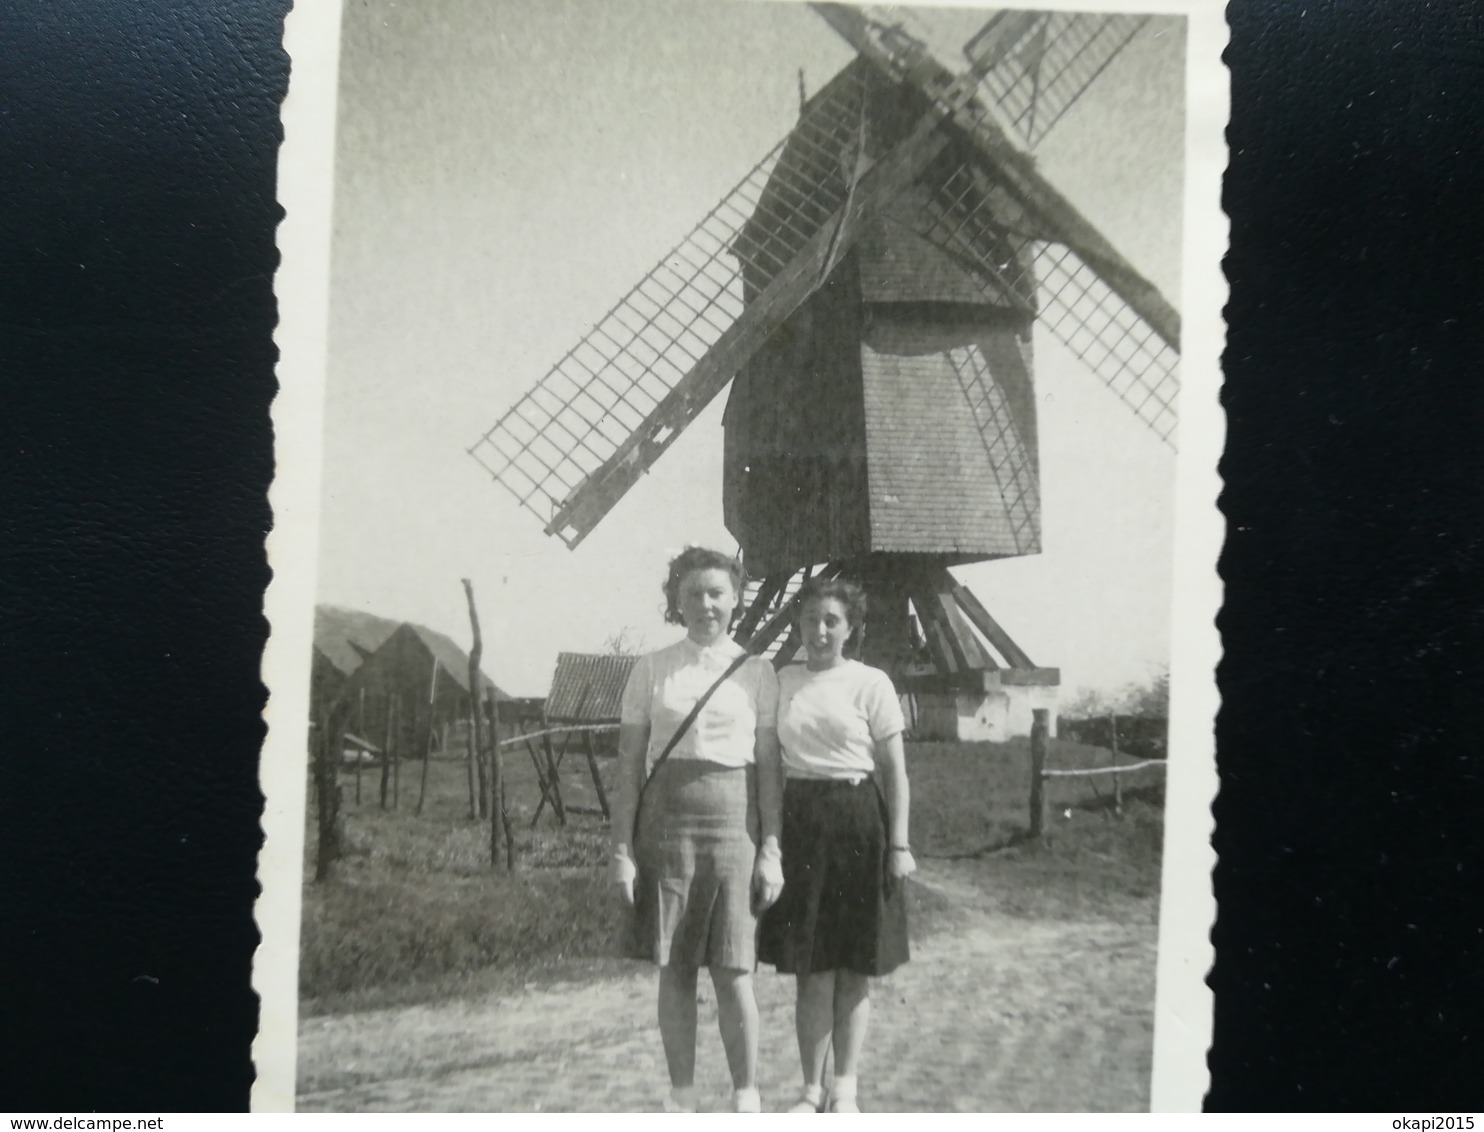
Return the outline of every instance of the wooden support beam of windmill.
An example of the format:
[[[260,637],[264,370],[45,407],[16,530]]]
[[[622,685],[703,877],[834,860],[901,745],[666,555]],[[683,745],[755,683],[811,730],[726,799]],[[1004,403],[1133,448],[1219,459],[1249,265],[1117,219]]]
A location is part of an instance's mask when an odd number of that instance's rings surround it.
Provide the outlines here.
[[[745,641],[752,637],[768,608],[785,586],[790,576],[785,573],[774,573],[766,576],[761,580],[755,595],[746,612],[737,624],[735,636],[739,641]]]
[[[1032,162],[979,105],[961,103],[961,80],[898,29],[884,27],[850,5],[813,2],[810,6],[856,50],[894,78],[912,83],[944,109],[956,131],[992,167],[995,175],[1057,240],[1074,250],[1097,271],[1107,285],[1173,349],[1180,349],[1181,315],[1066,197],[1039,173]]]
[[[935,101],[905,140],[864,172],[847,205],[830,217],[661,402],[640,427],[620,444],[612,456],[569,495],[546,527],[546,534],[559,534],[570,548],[577,545],[745,364],[819,286],[825,265],[853,245],[866,221],[907,188],[948,144],[948,135],[939,128],[953,107]]]
[[[945,593],[949,593],[972,624],[1013,667],[1030,669],[1037,667],[1030,658],[991,616],[971,591],[956,580],[945,568],[940,574],[940,583]]]
[[[778,636],[787,629],[791,643],[786,642],[777,655],[784,664],[799,648],[794,622],[798,601],[797,593],[764,620],[762,618],[766,610],[764,595],[767,591],[766,602],[771,602],[785,587],[791,576],[786,573],[767,579],[767,584],[776,581],[776,587],[769,589],[768,585],[759,591],[752,605],[739,623],[735,638],[755,654],[760,654],[769,647]],[[828,564],[816,576],[821,579],[833,578],[840,573],[840,564]],[[750,620],[755,628],[746,628]]]
[[[970,666],[969,659],[945,622],[943,610],[930,584],[921,579],[910,591],[911,600],[916,609],[920,625],[935,666],[943,677],[953,680],[962,676]]]

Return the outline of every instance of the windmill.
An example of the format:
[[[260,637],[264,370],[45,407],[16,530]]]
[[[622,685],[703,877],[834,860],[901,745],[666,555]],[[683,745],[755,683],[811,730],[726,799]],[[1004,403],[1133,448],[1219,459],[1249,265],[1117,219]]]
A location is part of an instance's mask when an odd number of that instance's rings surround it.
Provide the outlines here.
[[[871,594],[863,658],[886,669],[944,731],[962,737],[1023,729],[1031,707],[1054,704],[1057,670],[1035,665],[948,567],[1040,552],[1041,515],[1031,328],[1038,318],[1164,442],[1173,447],[1180,330],[1176,310],[1037,169],[1028,154],[1144,25],[1145,17],[1009,11],[995,13],[962,49],[969,68],[955,76],[895,11],[814,3],[813,9],[856,51],[856,58],[803,105],[795,128],[469,450],[484,467],[569,548],[575,548],[726,385],[723,513],[753,575],[737,638],[782,665],[799,650],[790,615],[802,580],[821,573],[854,578]]]

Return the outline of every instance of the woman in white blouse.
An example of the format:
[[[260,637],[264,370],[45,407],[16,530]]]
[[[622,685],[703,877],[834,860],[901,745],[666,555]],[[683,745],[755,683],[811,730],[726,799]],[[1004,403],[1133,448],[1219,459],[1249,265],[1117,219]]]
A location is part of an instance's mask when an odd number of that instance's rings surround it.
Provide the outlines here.
[[[671,1082],[667,1111],[696,1111],[694,1082],[698,968],[707,967],[716,993],[721,1034],[733,1082],[735,1111],[760,1111],[757,1086],[758,1014],[752,982],[758,913],[776,901],[783,884],[779,853],[781,777],[776,730],[777,682],[772,667],[763,659],[747,657],[729,676],[727,670],[746,651],[728,637],[744,581],[739,562],[718,552],[692,547],[672,560],[664,586],[668,622],[685,624],[686,638],[637,661],[624,691],[621,713],[618,798],[613,813],[613,874],[633,913],[626,955],[659,966],[658,1019]],[[716,687],[690,726],[678,731],[696,704],[712,686]]]
[[[785,883],[781,898],[763,919],[759,958],[797,977],[796,1030],[804,1082],[803,1096],[789,1111],[857,1112],[857,1073],[869,1017],[869,977],[887,974],[909,958],[903,879],[916,869],[909,845],[909,792],[902,735],[904,722],[897,694],[887,673],[844,657],[845,644],[864,618],[865,596],[856,585],[838,580],[808,582],[800,594],[798,625],[808,661],[780,671],[779,734],[785,779],[781,839]],[[834,1047],[835,1077],[827,1107],[823,1087],[825,1056]]]

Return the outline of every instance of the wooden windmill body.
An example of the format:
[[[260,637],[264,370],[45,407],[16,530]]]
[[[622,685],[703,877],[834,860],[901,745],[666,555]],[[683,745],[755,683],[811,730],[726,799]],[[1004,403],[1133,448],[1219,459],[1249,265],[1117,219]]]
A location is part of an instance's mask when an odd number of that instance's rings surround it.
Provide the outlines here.
[[[802,107],[797,127],[470,451],[558,536],[574,548],[713,397],[732,381],[724,421],[724,517],[754,577],[737,639],[785,664],[799,649],[790,622],[802,580],[823,572],[861,581],[871,597],[862,653],[916,699],[918,728],[957,737],[996,738],[1028,728],[1031,707],[1054,706],[1057,669],[1039,668],[949,571],[950,566],[1038,553],[1041,547],[1039,468],[1031,331],[1039,317],[1166,442],[1173,431],[1179,320],[1173,309],[1042,176],[985,107],[987,91],[1019,134],[1034,143],[1140,28],[1139,18],[1001,12],[965,48],[972,70],[955,77],[900,25],[844,5],[813,5],[859,55]]]
[[[827,564],[866,585],[872,608],[862,654],[917,696],[919,713],[946,719],[962,697],[968,718],[978,715],[1004,674],[1042,688],[1055,686],[1056,672],[1035,667],[996,625],[990,630],[1004,650],[998,661],[970,628],[947,566],[1040,552],[1040,534],[1031,343],[1035,298],[1032,269],[1001,230],[983,230],[981,253],[1014,264],[1004,284],[985,285],[929,237],[928,187],[964,156],[950,148],[914,184],[864,224],[854,246],[831,266],[826,280],[743,367],[734,380],[725,414],[724,512],[750,569],[775,580]],[[926,97],[906,95],[864,59],[857,59],[809,103],[739,241],[749,302],[771,282],[760,250],[779,236],[793,179],[841,180],[895,148],[926,109]],[[843,89],[855,85],[862,110],[853,163],[831,162],[827,150],[809,143]]]

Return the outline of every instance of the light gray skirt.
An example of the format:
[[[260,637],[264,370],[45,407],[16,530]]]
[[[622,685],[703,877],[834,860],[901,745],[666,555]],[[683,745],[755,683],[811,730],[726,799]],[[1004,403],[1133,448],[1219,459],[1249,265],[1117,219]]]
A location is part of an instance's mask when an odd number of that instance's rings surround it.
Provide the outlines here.
[[[643,793],[635,854],[637,869],[634,915],[624,950],[625,957],[665,964],[749,970],[755,969],[757,919],[752,910],[751,881],[759,835],[754,767],[731,768],[704,761],[670,759],[660,766]]]

